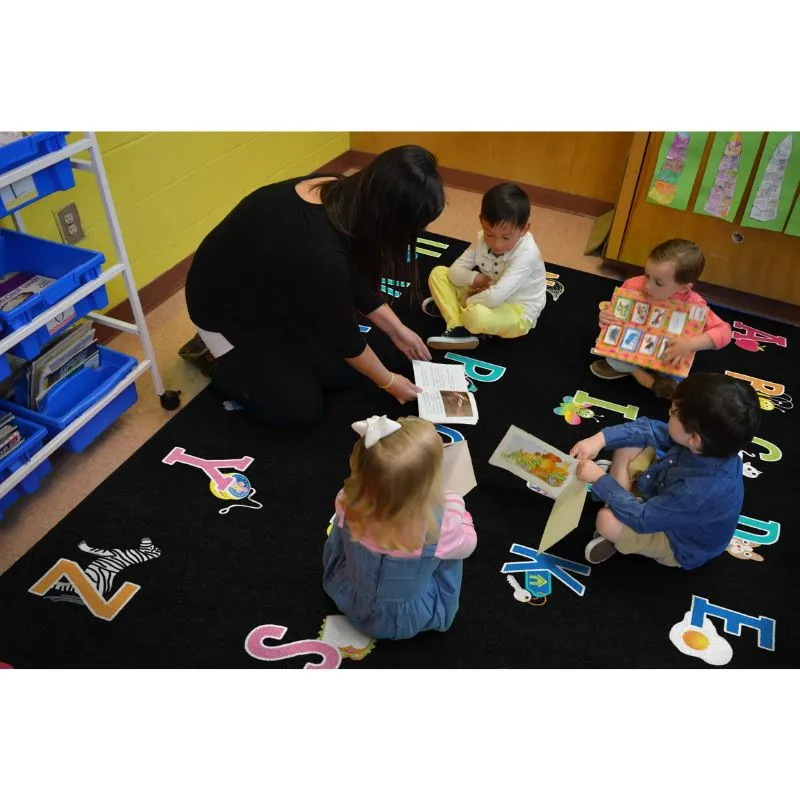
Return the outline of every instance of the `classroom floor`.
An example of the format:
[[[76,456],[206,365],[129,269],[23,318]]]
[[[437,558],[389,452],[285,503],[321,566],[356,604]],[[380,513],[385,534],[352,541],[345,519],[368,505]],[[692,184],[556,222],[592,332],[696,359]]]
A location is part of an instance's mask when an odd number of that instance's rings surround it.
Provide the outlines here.
[[[154,390],[148,373],[136,381],[140,400],[81,454],[57,452],[51,458],[53,469],[35,495],[22,498],[9,508],[0,524],[0,575],[21,557],[176,413],[163,411]],[[176,355],[180,346],[196,332],[187,315],[183,291],[169,298],[146,316],[165,387],[182,390],[181,400],[183,406],[207,385],[208,379]],[[547,262],[597,274],[610,274],[601,270],[601,259],[582,254],[594,220],[590,218],[537,207],[533,210],[531,230]],[[434,232],[469,241],[473,240],[479,228],[478,217],[481,194],[449,188],[445,212],[429,229]],[[122,333],[111,343],[113,348],[140,358],[143,354],[137,337]],[[115,512],[125,513],[125,509],[109,509],[109,525],[114,526]],[[137,496],[137,487],[131,486],[131,502],[147,501]]]

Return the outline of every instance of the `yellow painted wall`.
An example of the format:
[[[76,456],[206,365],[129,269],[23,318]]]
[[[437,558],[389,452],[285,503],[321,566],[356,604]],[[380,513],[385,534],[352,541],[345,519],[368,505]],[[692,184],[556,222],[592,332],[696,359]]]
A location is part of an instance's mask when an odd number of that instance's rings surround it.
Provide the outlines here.
[[[97,134],[110,187],[137,286],[143,287],[195,251],[201,240],[247,193],[265,184],[310,172],[350,149],[350,134],[346,132],[259,133],[113,132]],[[114,248],[93,174],[75,170],[76,188],[51,195],[20,211],[28,234],[61,241],[53,211],[75,201],[88,236],[77,245],[106,253],[106,266],[115,262]],[[116,278],[107,285],[111,307],[127,297],[122,279]],[[2,221],[8,227],[12,222],[9,216]]]

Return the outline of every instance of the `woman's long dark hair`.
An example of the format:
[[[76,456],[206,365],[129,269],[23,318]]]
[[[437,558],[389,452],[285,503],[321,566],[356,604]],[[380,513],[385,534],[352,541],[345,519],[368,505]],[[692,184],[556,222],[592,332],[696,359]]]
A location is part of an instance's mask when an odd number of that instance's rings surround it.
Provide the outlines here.
[[[414,145],[405,145],[388,150],[379,155],[366,167],[353,175],[322,184],[320,196],[326,212],[334,227],[349,237],[356,265],[375,290],[379,292],[381,279],[409,281],[414,288],[414,294],[419,298],[420,292],[415,247],[417,238],[430,223],[440,215],[444,207],[444,191],[434,155],[424,148]],[[410,247],[411,261],[406,260]]]

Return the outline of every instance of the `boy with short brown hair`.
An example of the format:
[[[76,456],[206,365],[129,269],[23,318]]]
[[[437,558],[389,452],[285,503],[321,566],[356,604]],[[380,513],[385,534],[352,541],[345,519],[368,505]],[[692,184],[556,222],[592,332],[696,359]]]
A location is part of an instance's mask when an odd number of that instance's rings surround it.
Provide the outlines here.
[[[526,193],[516,184],[504,183],[492,187],[483,196],[479,218],[481,228],[475,247],[469,249],[449,267],[437,267],[432,270],[428,281],[431,295],[423,304],[422,309],[427,315],[444,317],[446,329],[442,335],[428,338],[427,345],[432,349],[461,350],[473,349],[479,344],[478,335],[518,338],[526,335],[535,326],[546,302],[546,267],[530,229],[530,201]]]
[[[640,292],[650,300],[659,301],[670,299],[683,301],[698,305],[707,306],[706,300],[693,290],[693,285],[701,276],[705,263],[704,255],[698,245],[688,240],[675,238],[665,241],[653,248],[646,262],[644,275],[628,279],[622,284],[622,288]],[[732,337],[731,326],[708,308],[703,333],[698,335],[678,337],[666,348],[663,359],[668,364],[677,363],[687,355],[701,350],[720,349],[728,344]],[[652,390],[658,397],[670,398],[678,383],[674,378],[661,373],[649,371],[639,366],[611,358],[603,358],[592,363],[589,368],[595,376],[608,380],[623,378],[630,373],[642,385]],[[608,309],[608,302],[600,305],[599,325],[608,325],[618,321],[617,317]]]
[[[579,460],[575,476],[591,484],[593,495],[607,504],[597,515],[595,536],[586,547],[585,556],[590,564],[598,564],[617,553],[644,555],[665,566],[693,569],[723,553],[733,538],[743,503],[744,483],[739,452],[757,434],[761,415],[757,394],[749,384],[718,373],[694,373],[679,384],[673,396],[668,423],[641,417],[634,421],[608,427],[574,445],[569,454]],[[604,447],[614,451],[609,472],[593,461]]]

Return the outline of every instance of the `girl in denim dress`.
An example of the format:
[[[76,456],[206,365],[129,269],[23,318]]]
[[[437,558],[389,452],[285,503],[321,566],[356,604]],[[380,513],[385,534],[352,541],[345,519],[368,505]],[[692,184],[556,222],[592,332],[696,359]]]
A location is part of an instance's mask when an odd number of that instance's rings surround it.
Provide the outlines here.
[[[358,629],[375,639],[405,639],[427,630],[445,631],[450,627],[458,609],[463,561],[474,551],[477,540],[471,517],[460,495],[442,490],[443,443],[433,424],[416,417],[404,417],[396,421],[375,416],[351,426],[361,435],[350,457],[351,474],[336,498],[336,520],[323,551],[323,587],[344,615]]]

